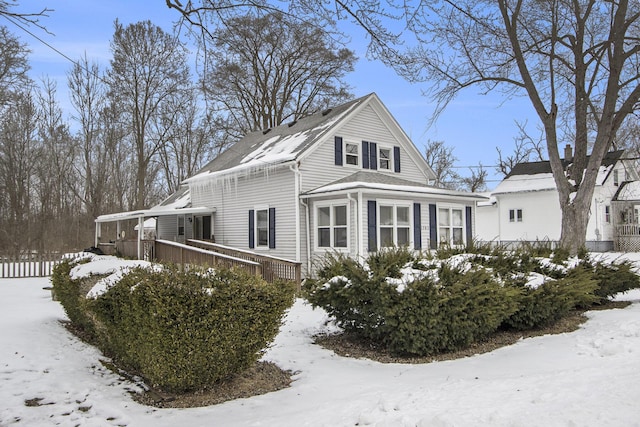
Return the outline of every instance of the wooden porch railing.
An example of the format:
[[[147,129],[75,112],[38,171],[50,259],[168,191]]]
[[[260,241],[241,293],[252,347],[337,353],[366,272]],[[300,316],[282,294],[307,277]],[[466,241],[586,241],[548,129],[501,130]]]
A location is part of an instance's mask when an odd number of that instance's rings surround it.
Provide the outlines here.
[[[614,250],[625,252],[636,252],[640,251],[640,224],[622,224],[616,226],[616,236],[614,240]]]
[[[254,252],[234,248],[206,241],[196,240],[187,240],[188,245],[226,255],[231,256],[249,261],[260,263],[262,267],[262,275],[264,279],[270,282],[279,279],[293,281],[299,287],[301,283],[301,263],[281,258],[258,254]]]
[[[231,256],[192,246],[165,240],[155,240],[155,260],[177,264],[182,266],[191,264],[214,267],[219,266],[230,267],[240,267],[255,275],[262,275],[262,266],[260,263]]]

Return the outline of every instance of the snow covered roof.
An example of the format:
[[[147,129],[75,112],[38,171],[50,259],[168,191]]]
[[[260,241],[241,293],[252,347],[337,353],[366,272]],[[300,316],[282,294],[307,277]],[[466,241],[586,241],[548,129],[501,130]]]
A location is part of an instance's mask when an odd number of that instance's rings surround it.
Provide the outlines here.
[[[546,191],[555,190],[556,188],[549,161],[541,161],[539,162],[528,162],[518,163],[499,185],[495,189],[492,193],[493,195],[500,194],[540,191]],[[596,185],[602,185],[612,171],[615,164],[621,157],[625,150],[618,150],[606,154],[599,169],[596,181]],[[565,170],[571,165],[570,161],[562,160]]]
[[[97,218],[94,222],[108,222],[170,215],[185,214],[208,214],[215,212],[216,208],[206,207],[195,207],[191,206],[190,192],[188,186],[183,185],[173,194],[159,204],[149,209],[114,213],[102,215]]]
[[[252,171],[275,166],[296,160],[303,153],[322,137],[336,124],[350,112],[376,95],[372,93],[368,95],[327,110],[304,117],[296,121],[265,130],[251,132],[235,144],[223,152],[205,166],[195,175],[185,180],[185,183],[224,174]]]
[[[417,182],[407,180],[390,175],[366,171],[358,171],[348,176],[304,193],[303,196],[325,195],[327,193],[343,192],[358,189],[401,191],[407,193],[417,193],[444,196],[464,197],[479,200],[484,200],[488,198],[478,194],[444,189],[431,186]]]

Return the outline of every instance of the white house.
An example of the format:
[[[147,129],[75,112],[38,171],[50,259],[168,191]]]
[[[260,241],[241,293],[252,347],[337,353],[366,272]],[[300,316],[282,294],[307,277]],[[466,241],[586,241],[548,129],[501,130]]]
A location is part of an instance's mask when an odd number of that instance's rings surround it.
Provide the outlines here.
[[[491,192],[489,201],[479,202],[477,212],[477,239],[483,241],[493,241],[508,245],[520,242],[550,241],[554,242],[559,240],[561,231],[561,213],[558,194],[548,161],[520,163],[516,165],[508,176]],[[615,230],[612,212],[612,200],[623,182],[638,180],[638,175],[631,161],[623,159],[624,150],[617,150],[606,154],[598,171],[586,237],[587,249],[604,251],[613,249],[614,245]],[[563,162],[566,167],[570,165],[571,149],[567,147]]]
[[[274,128],[250,133],[185,181],[178,192],[156,207],[132,214],[137,217],[157,217],[157,239],[187,242],[190,238],[209,240],[228,246],[302,262],[304,275],[314,270],[314,262],[330,251],[338,251],[358,258],[387,245],[407,246],[416,250],[434,248],[441,243],[464,244],[473,238],[476,202],[486,198],[474,194],[440,189],[429,185],[436,177],[422,155],[374,93],[347,103]],[[98,222],[114,221],[116,214],[99,217]]]

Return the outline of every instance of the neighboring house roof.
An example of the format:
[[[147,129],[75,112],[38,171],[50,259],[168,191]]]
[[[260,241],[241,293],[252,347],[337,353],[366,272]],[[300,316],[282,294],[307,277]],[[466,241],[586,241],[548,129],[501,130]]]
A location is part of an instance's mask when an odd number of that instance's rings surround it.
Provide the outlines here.
[[[186,183],[228,174],[246,173],[269,168],[299,160],[317,143],[348,116],[359,108],[374,101],[384,108],[375,92],[365,96],[335,107],[299,119],[299,120],[268,129],[251,132],[219,155],[205,166],[193,176],[185,180]],[[389,113],[388,118],[393,119],[398,129],[414,149],[419,158],[425,163],[425,169],[429,170],[429,166]]]
[[[496,188],[492,193],[494,195],[512,193],[555,190],[556,186],[551,169],[550,161],[540,161],[538,162],[528,162],[518,163],[512,170]],[[602,185],[612,171],[614,165],[620,160],[624,150],[618,150],[606,153],[599,169],[596,181],[596,185]],[[570,161],[562,160],[563,166],[565,170],[571,165]]]
[[[640,201],[640,181],[629,181],[625,182],[622,182],[612,200],[617,201]]]
[[[304,193],[303,196],[312,196],[345,191],[351,191],[355,189],[367,189],[382,190],[401,191],[407,193],[416,193],[429,194],[443,196],[453,196],[464,197],[476,200],[486,200],[487,197],[477,194],[439,188],[420,183],[407,180],[390,175],[377,173],[368,171],[358,171],[348,176]]]

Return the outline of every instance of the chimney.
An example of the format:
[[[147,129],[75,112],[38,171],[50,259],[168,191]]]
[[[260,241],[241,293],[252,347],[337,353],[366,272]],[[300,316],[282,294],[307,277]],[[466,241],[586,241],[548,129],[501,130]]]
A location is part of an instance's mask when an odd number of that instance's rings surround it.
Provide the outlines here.
[[[564,160],[567,161],[572,161],[573,157],[572,152],[572,148],[570,144],[566,144],[565,148],[564,149]]]

